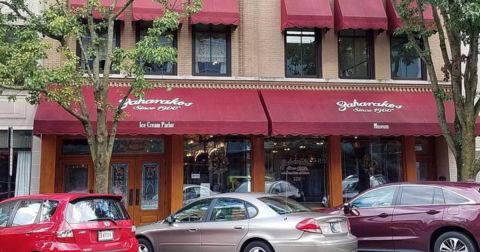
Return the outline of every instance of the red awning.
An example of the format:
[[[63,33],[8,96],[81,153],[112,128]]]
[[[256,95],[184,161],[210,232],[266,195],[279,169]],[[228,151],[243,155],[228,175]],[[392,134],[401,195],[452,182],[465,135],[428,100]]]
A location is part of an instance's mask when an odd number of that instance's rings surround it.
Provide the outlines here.
[[[282,0],[281,7],[281,27],[282,31],[289,28],[333,28],[334,26],[333,15],[331,10],[330,5],[328,0]]]
[[[122,135],[209,134],[267,135],[268,131],[268,123],[258,92],[254,90],[193,89],[175,89],[171,91],[161,88],[145,91],[145,97],[141,99],[131,97],[126,104],[123,117],[119,123],[118,134]],[[38,107],[34,122],[34,134],[79,135],[84,133],[81,123],[55,103],[43,102]],[[112,106],[117,106],[126,88],[111,88],[108,96]],[[86,89],[85,96],[89,111],[92,116],[91,121],[96,121],[93,95],[91,89]]]
[[[190,17],[190,22],[192,25],[197,24],[202,24],[225,25],[238,25],[240,21],[239,5],[238,0],[202,0],[202,9]]]
[[[79,8],[83,8],[85,5],[87,0],[70,0],[70,6],[72,10],[78,9]],[[123,7],[126,3],[126,0],[118,0],[116,5],[114,9],[115,12],[119,12]],[[102,6],[109,8],[114,0],[101,0]],[[103,17],[101,13],[97,11],[93,11],[93,15],[95,19],[102,19]],[[125,18],[125,10],[118,18],[118,20],[124,20]]]
[[[382,0],[335,0],[335,26],[336,30],[355,29],[387,30],[388,26],[388,20]]]
[[[403,22],[401,18],[397,12],[393,3],[392,0],[387,0],[387,11],[389,22],[389,30],[392,31],[403,26]],[[427,27],[432,27],[435,25],[434,22],[432,6],[430,5],[426,5],[425,8],[423,15]],[[412,8],[416,8],[416,1],[413,1],[411,6]],[[400,1],[398,0],[394,0],[399,3]]]
[[[386,136],[393,135],[397,136],[406,135],[438,135],[442,134],[436,114],[436,107],[433,96],[430,92],[377,92],[313,91],[296,91],[266,90],[261,92],[266,108],[270,117],[272,135],[312,135],[316,136],[335,135],[371,135]],[[449,103],[447,116],[449,122],[453,122],[453,108]]]
[[[155,19],[164,15],[164,6],[163,6],[154,0],[135,0],[132,5],[132,17],[133,21],[137,21],[141,20],[146,21],[152,21]],[[170,0],[169,2],[170,8],[178,12],[182,11],[182,0]]]

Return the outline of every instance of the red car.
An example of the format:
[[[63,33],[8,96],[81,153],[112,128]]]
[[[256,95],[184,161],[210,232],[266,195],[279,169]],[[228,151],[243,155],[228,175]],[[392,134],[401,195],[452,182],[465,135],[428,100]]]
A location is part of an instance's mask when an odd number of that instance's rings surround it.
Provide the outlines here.
[[[359,195],[344,205],[343,210],[349,218],[352,232],[358,239],[359,251],[411,251],[458,252],[478,252],[480,239],[480,184],[472,183],[437,182],[425,182],[421,183],[402,183],[382,185],[369,190]]]
[[[135,237],[135,227],[123,205],[120,196],[91,194],[52,194],[50,195],[37,195],[16,197],[0,202],[0,252],[63,251],[119,251],[138,252],[138,243]]]

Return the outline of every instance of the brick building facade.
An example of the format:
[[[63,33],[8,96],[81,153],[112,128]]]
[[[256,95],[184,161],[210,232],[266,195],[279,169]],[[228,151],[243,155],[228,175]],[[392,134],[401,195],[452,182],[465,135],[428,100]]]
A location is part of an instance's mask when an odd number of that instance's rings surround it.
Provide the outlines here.
[[[455,181],[453,158],[442,138],[435,119],[433,99],[429,90],[427,76],[416,57],[410,65],[403,59],[393,63],[393,44],[394,35],[389,25],[396,17],[390,16],[388,3],[383,0],[346,1],[342,0],[320,1],[330,7],[331,26],[318,24],[295,27],[295,7],[303,5],[304,11],[317,9],[313,1],[273,0],[230,0],[226,1],[204,0],[204,11],[220,11],[223,5],[234,16],[235,22],[216,25],[207,21],[194,24],[186,20],[174,34],[179,56],[173,74],[151,74],[146,77],[156,85],[155,90],[147,92],[145,99],[182,99],[199,107],[192,116],[185,106],[179,115],[162,114],[162,122],[153,123],[145,119],[156,130],[146,131],[123,128],[119,137],[119,147],[112,160],[112,193],[121,193],[126,197],[129,210],[137,223],[151,222],[163,217],[193,199],[218,192],[238,191],[267,191],[271,193],[285,193],[314,207],[339,204],[365,189],[382,183],[437,179],[439,175]],[[58,125],[75,125],[75,121],[49,118],[37,113],[35,130],[37,135],[42,136],[41,192],[85,191],[92,190],[93,172],[85,141],[81,136],[81,130],[63,131]],[[134,20],[135,6],[127,9],[124,20],[119,21],[119,43],[122,48],[134,48],[143,20]],[[366,19],[365,25],[357,29],[339,28],[337,17],[343,23],[348,18],[345,10],[354,11],[361,8],[359,20]],[[442,63],[438,41],[435,35],[431,40],[436,67],[440,70]],[[118,88],[128,85],[129,79],[113,74],[112,85]],[[205,53],[198,49],[206,44],[209,38],[210,62],[200,62]],[[63,61],[53,50],[46,65],[55,66]],[[56,108],[44,104],[43,114],[52,113]],[[161,126],[164,121],[181,126],[171,129]],[[372,16],[368,5],[373,5],[381,17]],[[299,49],[302,53],[300,67],[294,64]],[[135,121],[133,116],[127,122],[142,125],[142,119]],[[283,22],[294,22],[293,27],[282,28]],[[354,61],[353,67],[345,70],[345,62]],[[155,190],[148,192],[144,186],[151,183]],[[355,63],[361,57],[368,57],[368,62]],[[195,117],[195,121],[182,122],[187,117]],[[370,27],[372,22],[385,28]],[[315,48],[314,53],[308,49],[313,43]],[[173,91],[165,91],[165,86],[172,87]],[[239,115],[236,121],[229,113]],[[356,49],[367,53],[351,53]],[[217,8],[207,8],[217,3]],[[69,44],[75,48],[75,40]],[[388,111],[378,110],[387,107]]]

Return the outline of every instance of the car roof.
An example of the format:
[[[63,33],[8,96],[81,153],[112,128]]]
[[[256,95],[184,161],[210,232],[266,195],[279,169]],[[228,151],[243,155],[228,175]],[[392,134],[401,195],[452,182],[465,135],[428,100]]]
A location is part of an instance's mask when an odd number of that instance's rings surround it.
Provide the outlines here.
[[[468,188],[480,188],[480,184],[475,182],[460,182],[440,181],[420,181],[416,182],[404,182],[390,183],[381,185],[381,186],[402,185],[428,185],[444,187]]]
[[[39,194],[31,195],[19,196],[12,198],[7,199],[1,202],[6,202],[18,200],[34,200],[32,199],[41,200],[46,200],[69,201],[73,201],[84,198],[103,198],[101,197],[114,198],[121,199],[122,197],[118,195],[104,194],[100,194],[80,193],[54,193],[50,194]]]
[[[254,200],[259,198],[266,197],[279,196],[277,195],[272,195],[272,194],[256,192],[240,193],[230,192],[232,193],[225,193],[213,195],[208,197],[209,198],[236,198],[244,200]]]

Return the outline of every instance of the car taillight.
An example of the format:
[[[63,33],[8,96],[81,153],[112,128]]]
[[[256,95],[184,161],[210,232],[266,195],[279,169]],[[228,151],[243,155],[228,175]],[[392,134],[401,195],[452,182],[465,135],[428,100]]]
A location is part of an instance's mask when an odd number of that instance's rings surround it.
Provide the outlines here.
[[[321,228],[317,223],[315,219],[311,218],[303,220],[296,225],[296,228],[301,231],[313,233],[317,233],[321,234],[322,232]]]
[[[74,243],[75,241],[74,235],[73,231],[70,226],[67,222],[63,222],[60,226],[56,233],[57,240],[61,242],[70,243]]]
[[[132,225],[131,230],[131,234],[134,238],[136,231],[136,226],[134,225]]]

